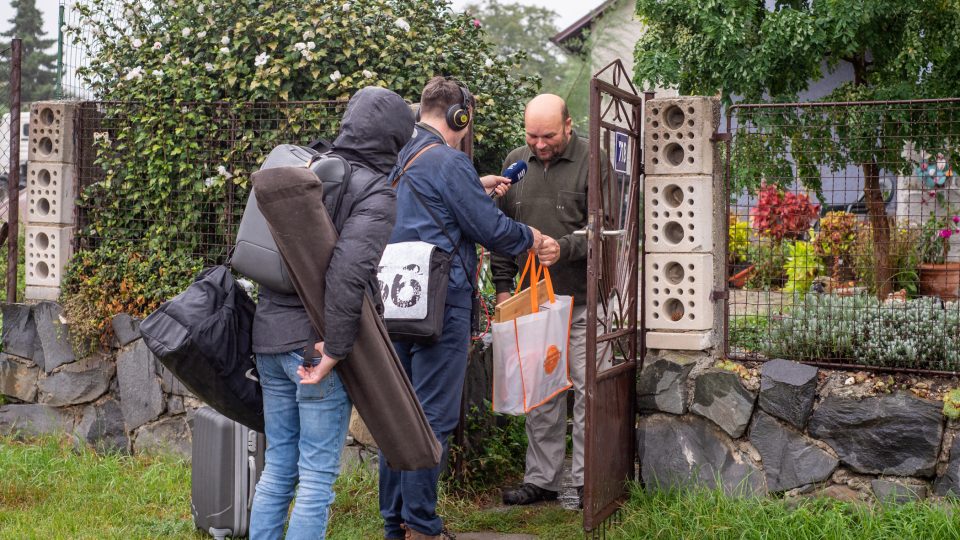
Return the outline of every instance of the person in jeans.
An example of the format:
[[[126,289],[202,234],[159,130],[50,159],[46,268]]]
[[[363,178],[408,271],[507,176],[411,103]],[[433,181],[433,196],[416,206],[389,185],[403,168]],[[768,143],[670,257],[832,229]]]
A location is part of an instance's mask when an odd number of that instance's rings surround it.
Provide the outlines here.
[[[399,95],[382,88],[370,87],[359,90],[350,101],[332,151],[350,162],[351,172],[341,208],[335,208],[339,189],[324,194],[324,203],[340,235],[325,277],[326,289],[324,315],[327,326],[335,331],[318,337],[298,296],[278,293],[261,286],[253,328],[253,345],[263,394],[266,443],[265,467],[256,488],[250,522],[250,539],[281,539],[291,502],[296,498],[285,537],[289,540],[324,538],[326,532],[328,509],[334,498],[332,486],[337,477],[351,411],[351,402],[334,366],[350,355],[358,329],[363,295],[371,292],[376,303],[380,300],[375,271],[396,219],[396,196],[386,178],[396,162],[397,153],[410,138],[415,122],[410,108]],[[305,363],[303,356],[304,348],[314,351]]]
[[[438,342],[428,345],[394,341],[395,348],[433,431],[446,451],[449,437],[458,422],[471,330],[471,310],[477,264],[476,243],[498,252],[513,256],[540,245],[542,239],[539,231],[510,219],[497,209],[490,195],[495,191],[502,194],[509,180],[498,175],[479,178],[469,158],[457,149],[465,135],[473,116],[474,102],[468,90],[457,82],[443,77],[434,77],[424,87],[421,97],[421,117],[413,137],[400,153],[396,171],[398,206],[397,223],[389,243],[422,240],[453,254],[447,293],[442,334]],[[381,454],[380,464],[379,499],[386,539],[433,539],[445,534],[442,520],[436,513],[438,479],[443,465],[415,471],[392,471]]]

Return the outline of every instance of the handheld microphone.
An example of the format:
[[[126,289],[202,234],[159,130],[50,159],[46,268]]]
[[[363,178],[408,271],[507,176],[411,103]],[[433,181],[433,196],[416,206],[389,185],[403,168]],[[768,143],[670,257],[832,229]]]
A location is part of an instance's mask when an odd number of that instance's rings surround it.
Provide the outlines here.
[[[512,184],[519,183],[524,177],[528,168],[527,163],[523,160],[519,160],[508,166],[504,171],[503,176],[510,179]]]

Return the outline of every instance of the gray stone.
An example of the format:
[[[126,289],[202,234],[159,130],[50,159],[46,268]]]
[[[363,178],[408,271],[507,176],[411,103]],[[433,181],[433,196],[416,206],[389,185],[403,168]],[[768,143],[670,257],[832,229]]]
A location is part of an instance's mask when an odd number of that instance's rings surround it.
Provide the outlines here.
[[[686,381],[689,374],[696,362],[694,360],[674,361],[652,355],[648,355],[638,379],[637,386],[637,401],[638,409],[642,411],[660,411],[675,414],[685,414],[687,410],[687,403],[688,393]]]
[[[54,406],[63,406],[90,402],[95,400],[107,392],[115,371],[115,366],[112,360],[99,356],[92,356],[67,365],[52,374],[40,378],[38,386],[40,395],[38,402]]]
[[[818,368],[791,361],[776,359],[764,363],[761,369],[761,383],[758,402],[759,407],[772,415],[781,419],[802,430],[811,414],[816,393]]]
[[[37,394],[37,385],[40,369],[29,360],[19,361],[14,357],[0,352],[0,394],[12,397],[25,402],[34,402]]]
[[[727,495],[747,496],[752,495],[763,496],[766,492],[763,474],[754,464],[733,448],[732,442],[710,423],[698,417],[692,416],[680,417],[657,414],[641,417],[637,433],[639,455],[641,460],[641,477],[647,489],[665,489],[703,487],[714,490],[719,482],[720,486]]]
[[[832,485],[820,491],[817,496],[829,498],[843,502],[854,503],[858,503],[862,502],[860,495],[857,491],[847,486]]]
[[[140,454],[174,454],[190,460],[192,450],[190,430],[184,415],[165,418],[155,423],[143,426],[138,430],[134,443],[134,452]]]
[[[14,404],[12,405],[0,406],[0,432],[31,436],[71,433],[74,427],[74,419],[64,412],[56,408],[40,404]]]
[[[2,340],[4,352],[24,358],[32,359],[34,354],[34,344],[36,336],[36,327],[33,319],[31,306],[26,304],[1,303],[0,308],[2,315]]]
[[[341,473],[348,473],[355,469],[365,468],[372,473],[376,473],[378,469],[378,452],[374,449],[357,444],[345,445],[341,453],[340,468]]]
[[[842,462],[858,473],[898,476],[929,476],[934,473],[944,427],[940,407],[935,403],[919,399],[906,394],[898,394],[857,400],[828,396],[812,414],[808,430],[811,435],[828,443],[838,454]]]
[[[39,334],[36,332],[34,332],[34,340],[32,360],[40,369],[46,372],[45,361],[43,350]]]
[[[732,437],[739,438],[744,432],[749,422],[752,413],[755,395],[743,387],[738,374],[728,371],[717,369],[710,369],[696,378],[694,400],[691,411],[711,420]]]
[[[808,438],[784,426],[773,417],[759,410],[755,415],[750,431],[750,441],[757,449],[760,454],[769,492],[779,492],[826,480],[838,465],[838,460],[822,449],[818,447]]]
[[[877,499],[882,502],[898,504],[905,504],[914,501],[925,499],[927,494],[927,487],[922,485],[909,485],[882,479],[875,479],[871,481],[871,487],[874,494]]]
[[[185,412],[184,401],[183,397],[174,395],[168,398],[167,403],[167,413],[173,415],[177,414],[181,414]]]
[[[124,453],[129,452],[129,439],[124,424],[122,411],[118,403],[113,399],[107,399],[99,403],[90,405],[85,408],[80,422],[76,431],[77,435],[99,451],[117,452]]]
[[[946,468],[943,473],[937,477],[933,485],[934,493],[939,496],[950,496],[960,498],[960,434],[954,438],[950,449],[949,460]]]
[[[175,396],[188,397],[192,396],[192,393],[167,369],[159,361],[155,361],[156,367],[156,371],[160,378],[161,387],[164,392]]]
[[[119,347],[123,347],[136,340],[141,338],[139,327],[140,321],[125,313],[121,313],[114,316],[111,321],[112,327],[116,341]]]
[[[120,405],[123,412],[126,429],[131,432],[138,427],[159,417],[164,409],[164,403],[163,394],[156,374],[153,355],[142,340],[138,340],[120,351],[117,360],[117,375],[120,393]]]
[[[62,309],[60,305],[54,302],[43,301],[33,307],[33,314],[44,358],[44,370],[49,373],[61,365],[73,362],[77,359],[72,347],[69,331],[69,327],[62,319]]]

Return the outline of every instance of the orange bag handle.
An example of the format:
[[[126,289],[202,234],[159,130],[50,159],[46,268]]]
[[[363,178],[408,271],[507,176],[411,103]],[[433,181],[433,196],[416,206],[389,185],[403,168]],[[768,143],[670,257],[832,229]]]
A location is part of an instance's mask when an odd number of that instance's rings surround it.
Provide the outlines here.
[[[523,282],[529,271],[531,284],[530,283],[531,313],[539,313],[538,293],[539,281],[542,275],[546,281],[546,285],[549,302],[552,304],[556,302],[552,281],[548,268],[541,264],[537,266],[537,257],[534,250],[528,251],[528,257],[517,286],[513,294],[515,296],[522,288]]]

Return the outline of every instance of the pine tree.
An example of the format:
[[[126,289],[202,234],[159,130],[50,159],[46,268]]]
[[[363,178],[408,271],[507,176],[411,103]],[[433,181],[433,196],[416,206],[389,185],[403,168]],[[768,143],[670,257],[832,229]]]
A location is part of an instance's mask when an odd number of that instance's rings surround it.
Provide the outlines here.
[[[56,39],[43,39],[43,20],[41,12],[37,9],[35,0],[11,0],[11,6],[15,11],[14,17],[8,21],[11,26],[6,32],[1,33],[3,48],[8,47],[12,38],[20,38],[22,42],[21,87],[21,102],[25,104],[34,101],[54,98],[56,75],[56,55],[46,52],[55,44]],[[0,81],[9,81],[10,61],[5,59],[0,65]]]

